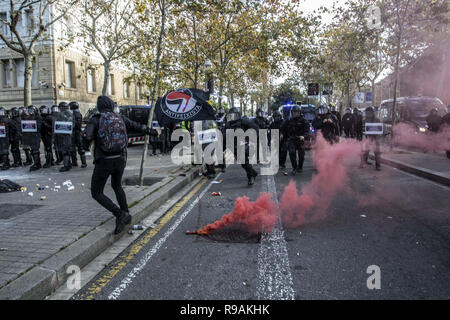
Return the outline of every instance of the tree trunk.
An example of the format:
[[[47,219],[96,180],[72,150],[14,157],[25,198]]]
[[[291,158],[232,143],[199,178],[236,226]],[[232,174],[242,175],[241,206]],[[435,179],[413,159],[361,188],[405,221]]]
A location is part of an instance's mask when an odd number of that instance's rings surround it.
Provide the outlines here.
[[[104,79],[103,83],[102,94],[103,96],[107,95],[108,84],[110,75],[110,61],[106,60],[103,64],[104,68]]]
[[[159,79],[160,62],[161,56],[163,39],[164,35],[166,15],[166,0],[161,0],[160,6],[161,12],[161,24],[158,41],[157,48],[155,76],[154,84],[152,92],[151,101],[151,107],[148,121],[147,125],[150,129],[152,127],[155,105],[155,101]],[[143,175],[145,160],[147,156],[149,142],[150,138],[149,135],[146,135],[144,149],[141,162],[139,179],[140,183],[140,187],[144,185],[144,175]]]
[[[32,64],[33,57],[32,53],[25,53],[24,56],[24,106],[30,106],[32,103],[32,77],[33,73]]]
[[[222,107],[222,102],[223,86],[223,82],[220,78],[219,91],[218,104],[219,108]]]

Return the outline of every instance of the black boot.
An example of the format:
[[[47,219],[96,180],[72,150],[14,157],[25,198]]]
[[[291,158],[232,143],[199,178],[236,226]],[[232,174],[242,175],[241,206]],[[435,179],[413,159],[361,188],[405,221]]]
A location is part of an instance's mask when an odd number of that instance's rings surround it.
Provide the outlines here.
[[[59,171],[61,172],[65,172],[71,170],[72,166],[71,168],[70,161],[70,155],[64,155],[63,159],[64,165]]]
[[[76,152],[71,152],[71,163],[72,167],[78,167],[77,159],[77,155]]]
[[[9,156],[7,155],[3,155],[1,158],[3,164],[2,165],[0,168],[2,170],[8,170],[10,167],[10,163]]]
[[[85,154],[80,154],[80,158],[81,162],[82,163],[81,168],[86,168],[87,166],[86,158]]]
[[[41,169],[42,165],[41,167],[40,154],[39,152],[35,152],[37,153],[33,153],[33,158],[34,162],[33,166],[30,167],[30,171],[35,171]]]
[[[63,162],[63,158],[61,152],[57,151],[55,151],[56,156],[56,160],[55,165],[59,165]]]
[[[31,154],[31,150],[25,149],[26,161],[24,164],[26,166],[33,164],[33,159]]]
[[[132,220],[132,218],[130,214],[124,211],[122,211],[120,215],[116,215],[116,227],[114,233],[115,234],[119,234],[122,232],[126,225],[130,224]]]
[[[46,160],[45,165],[44,163],[43,168],[48,168],[52,166],[53,159],[52,158],[52,152],[46,152],[45,156]]]
[[[14,162],[12,166],[13,168],[22,166],[22,163],[21,156],[20,152],[16,152],[18,153],[13,153],[13,159]]]

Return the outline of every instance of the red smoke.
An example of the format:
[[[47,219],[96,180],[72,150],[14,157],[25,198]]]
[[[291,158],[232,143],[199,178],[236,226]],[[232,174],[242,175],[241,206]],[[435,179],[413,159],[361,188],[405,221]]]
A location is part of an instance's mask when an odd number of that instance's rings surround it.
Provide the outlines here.
[[[446,125],[442,126],[441,130],[437,133],[428,132],[424,133],[417,133],[415,128],[405,123],[401,123],[394,126],[394,143],[399,146],[412,147],[418,148],[426,151],[430,153],[437,153],[443,151],[450,150],[450,126]]]
[[[347,173],[350,162],[360,155],[361,149],[360,143],[354,140],[344,140],[340,143],[331,145],[319,133],[313,148],[313,157],[314,165],[318,172],[309,183],[303,186],[299,195],[295,182],[291,181],[284,191],[278,205],[272,200],[270,194],[264,193],[253,203],[246,197],[238,198],[232,212],[222,217],[222,219],[195,232],[202,235],[209,234],[222,227],[233,224],[243,224],[250,233],[271,232],[279,216],[281,216],[284,227],[294,228],[310,222],[318,221],[325,218],[333,200],[338,193],[349,191],[349,178]]]
[[[202,229],[197,231],[196,233],[202,235],[210,234],[216,230],[232,224],[241,224],[245,226],[250,233],[270,232],[273,228],[278,218],[276,204],[272,200],[270,194],[262,193],[258,199],[254,202],[249,201],[249,198],[244,196],[237,199],[233,211],[227,215],[223,215],[222,219],[206,226]]]
[[[313,157],[314,165],[318,172],[317,174],[313,175],[311,182],[302,187],[299,194],[298,194],[295,182],[292,180],[283,193],[279,206],[284,226],[294,228],[304,224],[321,220],[325,218],[333,200],[338,193],[342,192],[349,191],[349,184],[348,169],[349,165],[361,152],[361,148],[360,143],[354,140],[345,140],[340,143],[331,145],[327,143],[321,135],[318,135],[313,150]]]

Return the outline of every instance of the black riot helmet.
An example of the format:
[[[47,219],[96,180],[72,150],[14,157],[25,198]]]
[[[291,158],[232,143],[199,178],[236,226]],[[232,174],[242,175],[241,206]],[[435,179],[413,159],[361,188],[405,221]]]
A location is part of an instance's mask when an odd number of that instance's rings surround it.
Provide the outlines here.
[[[282,119],[282,116],[280,112],[281,111],[275,110],[272,115],[273,119],[276,121],[278,121]]]
[[[40,108],[40,111],[41,115],[47,115],[51,114],[51,109],[48,107],[44,105],[43,104]]]
[[[2,107],[0,107],[0,117],[5,116],[5,109]]]
[[[217,116],[221,118],[225,113],[225,109],[222,107],[220,107],[217,112]]]
[[[350,108],[346,108],[345,110],[345,114],[351,114],[352,112]]]
[[[375,118],[375,111],[373,107],[370,106],[365,109],[365,113],[366,121],[368,120],[369,121],[373,121]]]
[[[260,108],[256,110],[256,117],[264,117],[264,111]]]
[[[301,107],[297,105],[293,105],[295,106],[292,106],[291,111],[291,115],[293,118],[300,117],[301,115]]]
[[[16,117],[20,116],[19,109],[17,107],[13,107],[10,111],[11,113],[11,117]]]
[[[353,110],[353,114],[356,114],[356,116],[359,112],[359,110],[355,107]]]
[[[73,101],[69,103],[70,110],[79,110],[79,106],[78,102],[74,101]]]
[[[53,114],[61,112],[60,111],[58,105],[52,105],[51,109],[51,113]]]
[[[66,111],[69,110],[69,105],[65,102],[60,102],[58,106],[59,109],[62,113],[62,111]]]
[[[38,112],[38,110],[35,105],[31,105],[27,107],[27,110],[30,115],[36,115]]]
[[[239,120],[241,117],[240,111],[235,107],[232,107],[227,114],[227,121],[230,121]]]
[[[320,115],[324,115],[328,113],[329,111],[329,109],[325,106],[320,106],[318,109],[318,114]]]

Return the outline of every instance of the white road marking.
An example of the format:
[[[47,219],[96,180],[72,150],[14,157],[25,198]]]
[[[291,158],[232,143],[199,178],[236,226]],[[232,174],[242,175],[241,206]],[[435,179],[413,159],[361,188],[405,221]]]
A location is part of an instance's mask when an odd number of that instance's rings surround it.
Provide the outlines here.
[[[273,231],[269,234],[262,235],[260,248],[258,254],[258,278],[257,297],[261,300],[295,300],[295,293],[287,249],[287,244],[284,237],[284,232],[281,225],[280,219]],[[272,194],[273,201],[278,202],[274,178],[271,174],[263,177],[266,191]]]
[[[210,188],[212,185],[212,181],[203,191],[189,206],[178,218],[174,223],[157,242],[145,255],[127,276],[121,281],[120,285],[116,287],[113,291],[108,297],[109,300],[114,300],[118,299],[125,289],[131,284],[133,280],[143,269],[149,261],[153,256],[163,245],[166,241],[177,228],[194,207]],[[217,174],[217,178],[220,177],[221,173]]]

